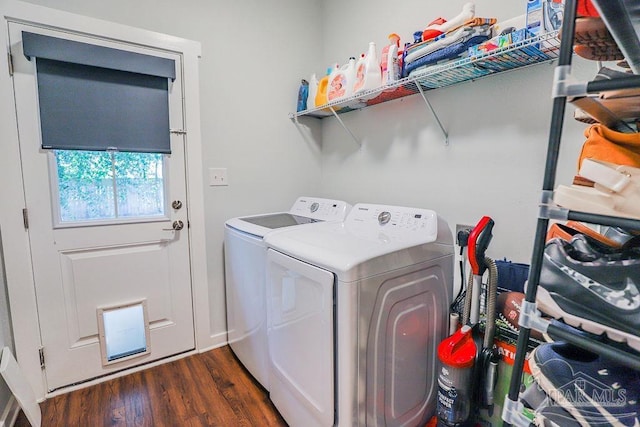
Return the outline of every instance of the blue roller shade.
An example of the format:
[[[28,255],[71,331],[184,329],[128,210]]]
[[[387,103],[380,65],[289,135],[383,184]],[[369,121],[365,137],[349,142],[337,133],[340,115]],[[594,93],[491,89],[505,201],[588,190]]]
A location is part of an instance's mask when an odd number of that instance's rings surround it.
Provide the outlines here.
[[[42,147],[46,149],[105,150],[158,153],[170,153],[169,113],[168,89],[169,79],[175,79],[175,64],[172,60],[30,33],[22,32],[25,56],[36,58],[36,64],[42,140]]]

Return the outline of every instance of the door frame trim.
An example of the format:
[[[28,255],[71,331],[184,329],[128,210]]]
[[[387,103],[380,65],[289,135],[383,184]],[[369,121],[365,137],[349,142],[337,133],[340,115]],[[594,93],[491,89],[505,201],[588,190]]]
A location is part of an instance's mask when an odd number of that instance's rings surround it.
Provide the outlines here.
[[[199,60],[201,56],[201,44],[198,42],[40,6],[13,0],[0,0],[0,10],[3,19],[0,23],[0,43],[9,49],[8,22],[17,22],[99,37],[177,53],[181,55],[185,85],[183,89],[184,127],[189,132],[185,136],[185,153],[190,247],[193,307],[196,349],[201,351],[221,345],[220,337],[211,334],[205,232],[204,189],[200,119],[199,80]],[[0,158],[0,182],[9,182],[15,185],[0,185],[0,198],[3,202],[0,209],[0,252],[4,257],[8,296],[10,306],[14,340],[17,359],[38,399],[43,400],[47,396],[45,376],[40,367],[38,352],[41,343],[28,232],[24,229],[22,211],[26,206],[24,195],[14,99],[13,82],[7,71],[9,67],[9,56],[3,52],[0,56],[0,137],[2,141],[3,154]]]

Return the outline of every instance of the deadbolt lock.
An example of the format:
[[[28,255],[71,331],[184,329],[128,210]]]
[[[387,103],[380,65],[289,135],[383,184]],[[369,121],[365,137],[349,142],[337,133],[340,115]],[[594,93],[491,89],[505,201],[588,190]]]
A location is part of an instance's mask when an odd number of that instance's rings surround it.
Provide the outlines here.
[[[182,206],[182,202],[180,200],[176,200],[172,202],[172,208],[177,210],[181,208]]]

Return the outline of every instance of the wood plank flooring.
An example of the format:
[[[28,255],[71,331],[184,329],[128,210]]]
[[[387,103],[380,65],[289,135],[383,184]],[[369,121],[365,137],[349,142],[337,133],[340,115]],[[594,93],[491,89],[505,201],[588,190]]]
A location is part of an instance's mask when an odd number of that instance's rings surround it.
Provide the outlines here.
[[[49,399],[41,404],[43,427],[149,426],[158,427],[205,426],[287,426],[270,401],[265,391],[248,373],[235,357],[229,347],[225,346],[202,354],[191,356],[116,379]],[[30,426],[22,412],[14,426],[19,427]]]

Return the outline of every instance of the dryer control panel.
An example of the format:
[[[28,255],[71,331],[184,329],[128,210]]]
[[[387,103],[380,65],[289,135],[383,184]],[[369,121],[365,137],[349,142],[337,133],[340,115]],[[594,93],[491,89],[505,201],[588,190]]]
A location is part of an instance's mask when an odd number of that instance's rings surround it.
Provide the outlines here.
[[[289,214],[311,218],[318,221],[342,221],[350,211],[351,205],[343,201],[311,197],[300,197],[295,202],[289,212]]]
[[[421,241],[432,237],[434,241],[437,236],[438,219],[435,211],[426,209],[384,205],[366,204],[361,203],[354,206],[345,220],[345,227],[359,234],[370,234],[375,231],[382,232],[389,239],[397,241],[411,241],[418,237]]]

